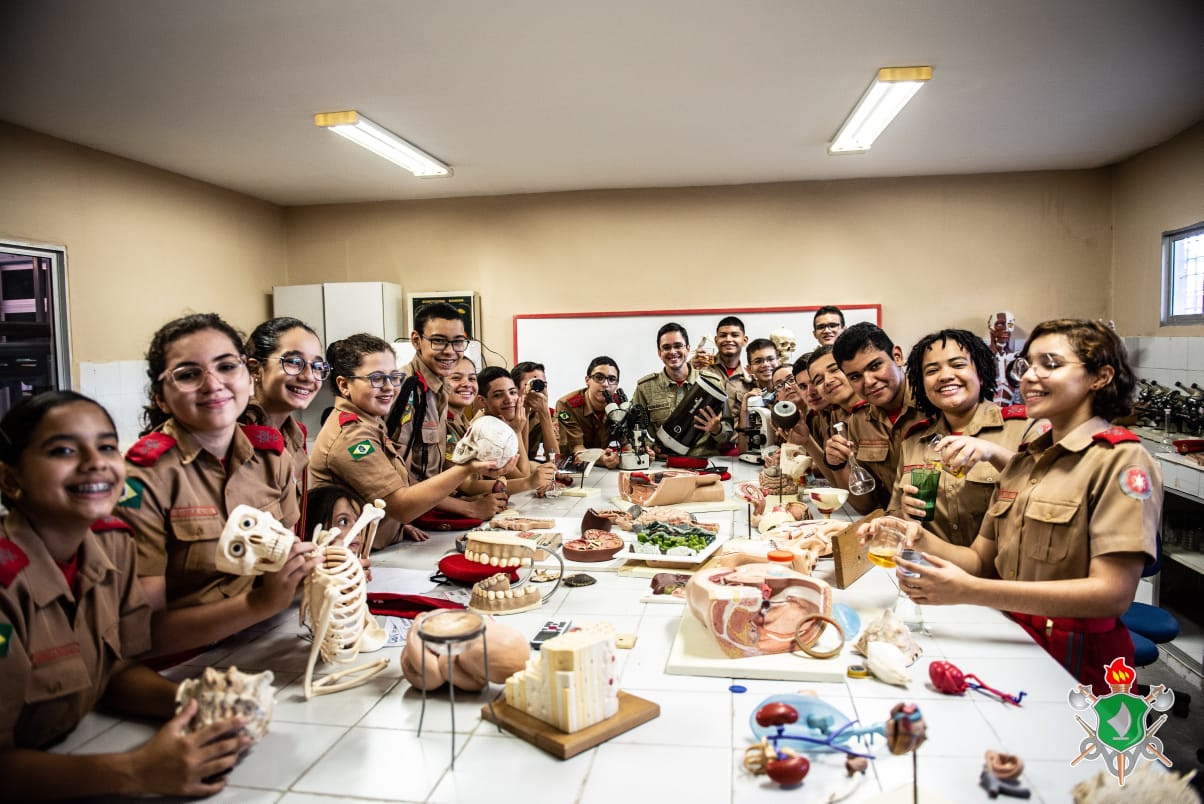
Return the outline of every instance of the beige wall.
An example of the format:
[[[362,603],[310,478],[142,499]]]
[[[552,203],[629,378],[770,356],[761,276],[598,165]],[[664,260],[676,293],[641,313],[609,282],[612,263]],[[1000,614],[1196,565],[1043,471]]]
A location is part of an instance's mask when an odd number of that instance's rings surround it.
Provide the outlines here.
[[[1054,315],[1106,317],[1110,305],[1111,193],[1109,170],[655,190],[571,193],[396,203],[291,208],[286,211],[290,282],[394,280],[410,291],[477,289],[482,295],[484,336],[493,350],[511,356],[511,316],[524,313],[882,303],[885,329],[905,345],[934,328],[959,325],[981,332],[991,310],[1012,309],[1023,326]]]
[[[1160,327],[1162,275],[1161,233],[1204,222],[1204,121],[1180,135],[1117,166],[1114,170],[1114,226],[1112,268],[1114,286],[1114,317],[1121,332],[1133,335],[1204,335],[1204,326]]]
[[[4,124],[0,124],[0,239],[66,247],[72,355],[77,370],[79,362],[129,360],[141,357],[155,328],[186,311],[219,311],[239,328],[251,328],[269,314],[271,287],[287,282],[284,215],[279,207],[187,178]]]

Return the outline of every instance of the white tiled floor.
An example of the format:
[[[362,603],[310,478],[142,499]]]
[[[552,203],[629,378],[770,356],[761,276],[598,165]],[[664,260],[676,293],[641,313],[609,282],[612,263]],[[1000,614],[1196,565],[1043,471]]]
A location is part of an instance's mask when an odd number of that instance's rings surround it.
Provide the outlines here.
[[[926,631],[917,637],[926,652],[910,670],[913,681],[907,690],[866,678],[839,683],[811,683],[668,675],[663,670],[684,607],[641,603],[648,580],[593,570],[597,585],[558,591],[543,609],[504,618],[505,624],[532,635],[546,618],[610,620],[619,632],[638,633],[635,649],[620,652],[622,689],[660,704],[660,717],[563,762],[480,719],[486,694],[457,693],[455,707],[455,770],[451,770],[451,707],[446,689],[429,694],[421,738],[418,734],[422,697],[400,675],[397,648],[381,652],[391,663],[384,673],[357,689],[305,701],[300,686],[308,652],[293,611],[210,651],[171,673],[176,679],[194,674],[208,664],[275,671],[278,694],[270,733],[231,774],[227,790],[216,800],[305,804],[336,801],[481,802],[490,800],[585,803],[817,801],[848,785],[842,753],[811,752],[812,770],[799,790],[787,792],[742,770],[743,751],[754,743],[749,716],[769,695],[811,692],[865,726],[882,720],[897,701],[918,701],[928,724],[929,739],[917,754],[921,786],[956,802],[984,800],[976,781],[985,749],[1009,749],[1023,753],[1036,800],[1063,801],[1074,782],[1100,771],[1090,761],[1069,767],[1082,735],[1065,700],[1073,680],[1000,613],[968,606],[926,609]],[[86,752],[126,750],[150,737],[152,725],[92,714],[59,750]],[[1005,692],[1029,692],[1019,710],[973,692],[958,697],[939,694],[928,682],[928,664],[944,658]],[[891,756],[879,738],[869,749],[878,756],[849,801],[864,801],[912,781],[912,758]],[[835,597],[867,614],[892,603],[897,593],[886,572],[874,571]],[[430,567],[452,544],[452,536],[438,533],[429,543],[404,545],[375,556],[380,566]],[[543,515],[577,516],[598,497],[540,502]],[[840,667],[860,661],[850,642],[836,662]]]

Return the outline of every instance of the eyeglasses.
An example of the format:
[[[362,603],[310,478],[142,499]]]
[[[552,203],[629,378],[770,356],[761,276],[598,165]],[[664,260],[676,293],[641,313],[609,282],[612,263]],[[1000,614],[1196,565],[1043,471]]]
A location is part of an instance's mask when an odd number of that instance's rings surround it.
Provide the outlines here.
[[[835,330],[842,329],[843,325],[839,323],[823,323],[814,325],[814,331]]]
[[[199,391],[203,386],[207,375],[211,374],[223,383],[233,380],[246,368],[245,358],[241,357],[237,359],[221,359],[207,368],[194,364],[184,365],[161,373],[157,379],[161,382],[168,378],[178,391],[185,393]]]
[[[388,384],[397,387],[401,386],[407,375],[404,372],[396,371],[391,373],[374,372],[368,375],[347,375],[347,379],[362,379],[368,381],[371,387],[379,389],[383,389]]]
[[[441,336],[429,337],[423,335],[418,336],[427,341],[434,352],[439,353],[444,352],[449,346],[457,353],[464,353],[467,349],[470,342],[468,338],[458,338],[450,340]]]
[[[314,376],[320,381],[325,380],[331,372],[332,368],[329,364],[322,360],[316,360],[307,363],[304,358],[297,356],[283,356],[278,358],[284,373],[291,376],[300,376],[308,365]]]
[[[1067,361],[1053,354],[1047,353],[1035,357],[1036,362],[1032,363],[1022,357],[1016,359],[1011,367],[1010,378],[1017,383],[1031,368],[1038,379],[1045,379],[1051,376],[1052,372],[1064,366],[1071,365],[1086,365],[1081,361]]]
[[[754,367],[758,367],[766,365],[777,365],[779,361],[779,357],[760,357],[750,361],[750,366]]]
[[[688,345],[681,342],[675,342],[677,343],[664,344],[660,345],[659,349],[661,352],[684,351],[688,349]]]
[[[599,384],[612,385],[617,385],[619,382],[619,377],[616,375],[608,375],[601,373],[593,373],[588,377]]]
[[[772,385],[772,389],[775,393],[780,392],[785,389],[798,386],[795,377],[788,377]]]

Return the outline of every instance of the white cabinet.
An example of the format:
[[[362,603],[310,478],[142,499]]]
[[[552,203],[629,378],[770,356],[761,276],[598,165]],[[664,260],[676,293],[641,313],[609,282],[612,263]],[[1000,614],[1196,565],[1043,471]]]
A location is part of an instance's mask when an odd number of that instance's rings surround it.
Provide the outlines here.
[[[324,348],[330,343],[356,333],[370,333],[390,342],[409,333],[402,330],[403,316],[402,290],[400,285],[380,282],[355,282],[281,286],[273,287],[273,316],[290,316],[302,320],[317,332]],[[322,412],[333,404],[333,396],[327,384],[300,418],[308,430],[311,443],[320,428]]]

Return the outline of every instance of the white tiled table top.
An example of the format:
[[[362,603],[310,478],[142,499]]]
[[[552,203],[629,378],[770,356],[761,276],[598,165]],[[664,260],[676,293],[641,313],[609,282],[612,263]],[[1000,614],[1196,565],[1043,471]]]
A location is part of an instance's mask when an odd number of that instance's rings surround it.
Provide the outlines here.
[[[815,683],[667,675],[663,668],[684,607],[640,602],[649,580],[593,570],[597,585],[573,589],[562,587],[543,609],[504,617],[505,624],[532,635],[547,618],[610,620],[618,631],[639,634],[634,649],[619,652],[622,689],[660,704],[660,717],[564,762],[480,719],[487,695],[456,692],[455,770],[450,769],[450,709],[446,690],[430,694],[421,738],[417,733],[421,696],[402,678],[397,649],[384,650],[391,662],[384,673],[360,688],[304,701],[300,684],[308,654],[293,609],[168,672],[172,678],[186,678],[211,665],[275,671],[278,692],[270,732],[236,768],[218,801],[299,803],[341,801],[472,802],[511,800],[539,803],[822,801],[845,780],[843,753],[811,753],[812,768],[800,790],[787,791],[742,769],[743,751],[754,742],[748,717],[768,695],[811,691],[861,723],[880,722],[896,702],[916,701],[925,715],[930,740],[918,752],[919,786],[957,802],[988,800],[976,783],[985,749],[1021,753],[1029,768],[1024,777],[1036,801],[1069,801],[1072,786],[1103,769],[1096,761],[1069,766],[1083,736],[1065,699],[1075,680],[999,612],[974,606],[927,607],[925,632],[918,636],[925,653],[910,669],[913,681],[907,690],[870,679]],[[152,735],[154,724],[91,713],[58,750],[86,753],[126,750]],[[946,696],[930,687],[927,665],[944,658],[1005,692],[1028,692],[1021,709],[982,695]],[[513,500],[525,515],[578,518],[589,506],[608,506],[618,473],[597,469],[585,483],[602,488],[601,496],[542,500],[523,494]],[[878,756],[850,801],[866,801],[912,782],[912,757],[889,755],[881,738],[869,749]],[[453,534],[438,533],[425,543],[408,543],[373,555],[375,565],[432,569],[439,557],[452,548]],[[864,611],[890,604],[896,594],[891,574],[875,569],[835,597]],[[857,663],[850,641],[834,663]],[[752,478],[755,468],[737,462],[734,479]],[[743,535],[748,516],[742,510],[735,515],[735,535]]]

